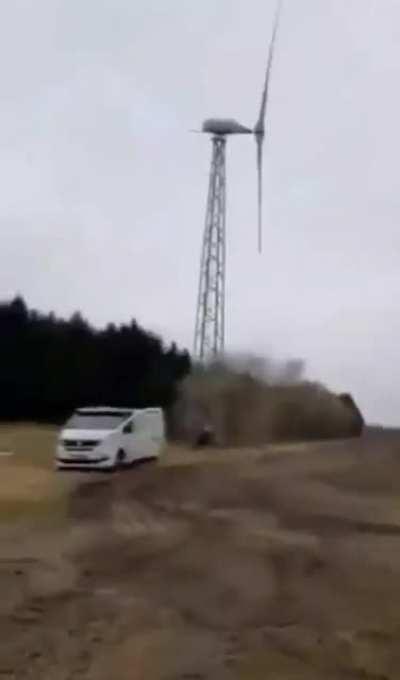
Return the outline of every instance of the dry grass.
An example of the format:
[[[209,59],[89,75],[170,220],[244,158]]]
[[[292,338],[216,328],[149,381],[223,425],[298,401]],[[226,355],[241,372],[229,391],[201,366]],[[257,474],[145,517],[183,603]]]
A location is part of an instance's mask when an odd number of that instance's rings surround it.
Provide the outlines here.
[[[82,680],[180,679],[203,680],[362,680],[398,680],[400,667],[398,602],[400,595],[400,436],[307,444],[285,444],[243,448],[195,450],[177,446],[169,447],[159,464],[144,465],[114,476],[94,476],[94,483],[87,484],[89,475],[82,475],[69,498],[67,523],[47,531],[1,530],[0,589],[0,676],[37,679],[75,677]],[[46,477],[57,483],[51,469],[52,450],[48,433],[32,430],[32,442],[49,442],[48,458],[31,465],[29,447],[13,467],[15,494],[46,496]],[[7,433],[22,442],[23,432]],[[2,470],[12,463],[0,460]]]
[[[8,424],[0,424],[0,451],[10,451],[14,453],[13,464],[20,465],[27,465],[40,467],[48,469],[52,467],[56,440],[57,430],[54,426],[39,425],[28,423]]]
[[[39,520],[57,520],[65,514],[65,507],[66,487],[65,482],[54,474],[53,465],[56,431],[54,427],[29,424],[0,424],[0,452],[11,452],[12,456],[0,456],[0,522],[6,522],[20,520],[37,522]]]

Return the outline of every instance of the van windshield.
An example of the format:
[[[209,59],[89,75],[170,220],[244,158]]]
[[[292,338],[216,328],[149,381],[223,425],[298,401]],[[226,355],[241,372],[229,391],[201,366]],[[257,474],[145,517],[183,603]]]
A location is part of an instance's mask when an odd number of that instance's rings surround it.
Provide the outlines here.
[[[65,424],[65,429],[94,430],[113,430],[123,423],[131,414],[131,412],[124,412],[76,412]]]

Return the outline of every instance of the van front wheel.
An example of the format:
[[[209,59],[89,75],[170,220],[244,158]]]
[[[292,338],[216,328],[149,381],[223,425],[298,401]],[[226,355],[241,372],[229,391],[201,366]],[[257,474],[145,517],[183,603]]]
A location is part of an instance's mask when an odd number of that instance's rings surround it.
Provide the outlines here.
[[[117,454],[116,458],[116,462],[115,466],[117,469],[123,467],[124,463],[125,463],[126,455],[123,449],[120,449]]]

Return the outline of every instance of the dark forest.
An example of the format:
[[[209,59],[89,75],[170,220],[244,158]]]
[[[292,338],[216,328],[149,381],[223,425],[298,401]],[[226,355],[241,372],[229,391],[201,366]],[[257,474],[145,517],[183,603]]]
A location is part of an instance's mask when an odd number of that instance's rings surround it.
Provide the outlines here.
[[[181,351],[173,344],[167,348],[159,337],[143,329],[133,319],[129,324],[116,326],[112,324],[100,330],[93,327],[77,312],[68,320],[60,319],[52,313],[47,315],[29,309],[22,298],[18,297],[12,301],[0,303],[0,420],[33,420],[55,422],[61,421],[77,407],[88,405],[130,406],[140,408],[153,405],[170,406],[174,401],[178,383],[190,370],[190,357],[186,351]]]

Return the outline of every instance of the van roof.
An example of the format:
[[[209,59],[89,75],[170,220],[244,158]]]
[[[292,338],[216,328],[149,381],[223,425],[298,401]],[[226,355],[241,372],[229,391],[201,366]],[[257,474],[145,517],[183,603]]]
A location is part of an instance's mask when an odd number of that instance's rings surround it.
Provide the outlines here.
[[[94,414],[94,413],[99,414],[107,413],[108,414],[133,413],[136,411],[141,412],[154,413],[158,413],[162,412],[162,407],[151,407],[140,409],[136,409],[132,407],[119,407],[97,406],[93,407],[84,407],[76,409],[76,413],[77,412],[81,414],[89,413]]]
[[[130,407],[119,407],[97,406],[95,407],[89,407],[77,408],[77,412],[82,414],[87,413],[96,413],[100,414],[105,413],[113,414],[113,413],[117,414],[121,413],[132,412],[135,410]]]

